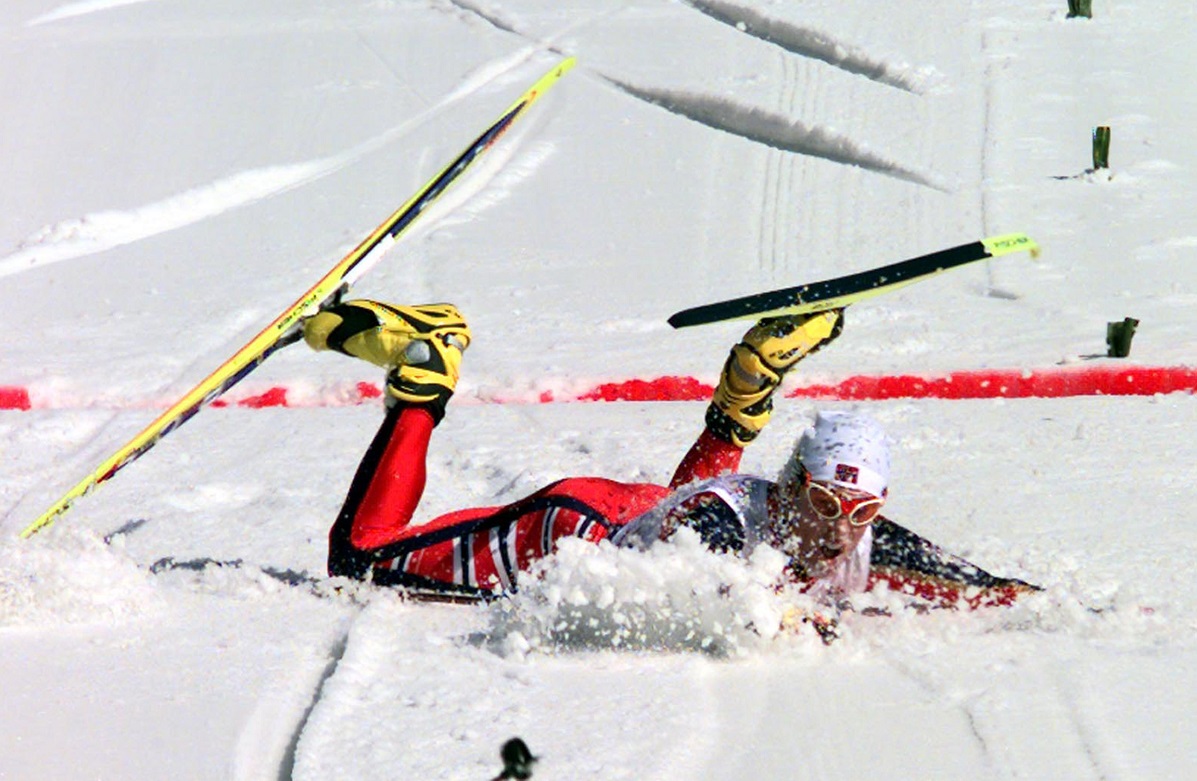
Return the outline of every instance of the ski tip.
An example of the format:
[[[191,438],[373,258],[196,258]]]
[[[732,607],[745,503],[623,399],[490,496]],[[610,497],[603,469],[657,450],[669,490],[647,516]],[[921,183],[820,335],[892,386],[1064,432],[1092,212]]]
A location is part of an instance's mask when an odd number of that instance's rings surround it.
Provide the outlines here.
[[[508,111],[513,112],[522,112],[534,103],[554,84],[573,68],[577,62],[576,57],[568,56],[560,61],[526,92]]]
[[[667,321],[670,326],[675,329],[679,329],[691,327],[719,321],[719,318],[713,319],[704,318],[690,310],[683,310],[669,317]]]
[[[19,538],[25,540],[29,539],[42,530],[49,527],[54,521],[65,509],[55,508],[44,514],[19,532]]]
[[[765,311],[757,307],[745,306],[745,302],[738,300],[734,300],[696,307],[676,312],[667,319],[667,323],[675,329],[711,324],[732,320],[755,319],[772,315],[771,311]]]
[[[1015,252],[1028,251],[1033,258],[1037,258],[1041,251],[1039,245],[1025,233],[1012,233],[986,238],[981,241],[987,253],[992,257],[997,257]]]

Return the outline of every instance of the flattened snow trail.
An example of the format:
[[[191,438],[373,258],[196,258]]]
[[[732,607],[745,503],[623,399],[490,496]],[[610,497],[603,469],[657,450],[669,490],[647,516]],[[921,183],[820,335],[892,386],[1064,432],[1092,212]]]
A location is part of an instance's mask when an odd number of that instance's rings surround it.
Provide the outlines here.
[[[338,157],[310,162],[248,170],[172,195],[162,200],[124,211],[114,210],[94,213],[47,226],[28,238],[18,250],[0,259],[0,278],[10,276],[63,261],[96,254],[199,222],[300,186],[340,169],[348,161]]]
[[[62,6],[55,10],[37,17],[27,22],[27,26],[31,27],[70,18],[108,10],[119,7],[153,1],[151,0],[83,0],[79,2],[71,3]]]

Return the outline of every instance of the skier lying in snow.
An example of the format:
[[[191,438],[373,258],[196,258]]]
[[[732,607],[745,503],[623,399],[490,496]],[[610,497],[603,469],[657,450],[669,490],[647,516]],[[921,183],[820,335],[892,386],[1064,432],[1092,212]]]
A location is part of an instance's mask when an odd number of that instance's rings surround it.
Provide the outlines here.
[[[888,491],[889,455],[883,430],[868,416],[824,411],[801,437],[778,483],[736,473],[744,449],[759,433],[771,415],[773,394],[794,364],[837,337],[842,327],[842,311],[761,320],[730,352],[706,416],[704,430],[677,467],[669,486],[586,477],[564,478],[510,505],[459,510],[418,526],[410,523],[425,488],[425,457],[433,429],[443,417],[458,378],[462,354],[471,341],[470,329],[453,305],[397,306],[356,299],[323,311],[305,321],[304,338],[313,349],[337,351],[387,368],[387,414],[354,477],[343,507],[330,533],[328,573],[392,585],[481,594],[515,588],[519,573],[554,551],[559,538],[572,537],[640,547],[668,537],[680,526],[692,527],[712,550],[749,554],[756,545],[765,543],[790,556],[789,575],[817,595],[833,597],[869,589],[879,582],[945,605],[963,602],[971,607],[1009,603],[1034,587],[1019,580],[994,577],[879,515]]]

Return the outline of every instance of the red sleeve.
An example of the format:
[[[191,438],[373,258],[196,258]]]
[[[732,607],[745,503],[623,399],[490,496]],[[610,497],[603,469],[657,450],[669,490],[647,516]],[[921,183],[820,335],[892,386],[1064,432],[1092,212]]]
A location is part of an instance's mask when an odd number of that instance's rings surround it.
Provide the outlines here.
[[[670,483],[672,489],[694,482],[712,478],[724,474],[737,472],[744,449],[718,437],[705,427],[702,433],[679,464]]]

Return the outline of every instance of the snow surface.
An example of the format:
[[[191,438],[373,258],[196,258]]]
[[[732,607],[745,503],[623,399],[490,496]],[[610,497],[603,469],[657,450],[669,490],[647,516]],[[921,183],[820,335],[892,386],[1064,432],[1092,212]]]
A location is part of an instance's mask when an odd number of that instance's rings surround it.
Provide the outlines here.
[[[19,529],[263,326],[447,161],[563,53],[581,61],[454,196],[401,243],[355,292],[398,301],[454,300],[476,329],[458,398],[433,442],[423,514],[510,500],[565,474],[663,481],[701,426],[702,403],[500,405],[475,401],[664,374],[712,379],[743,323],[672,332],[663,320],[680,307],[863,269],[993,234],[1026,230],[1045,248],[1038,263],[1022,255],[958,271],[849,310],[844,337],[800,367],[805,377],[1101,363],[1107,321],[1141,319],[1130,364],[1191,364],[1197,295],[1193,74],[1197,11],[1189,2],[1095,2],[1093,20],[1067,20],[1065,0],[971,3],[706,0],[238,0],[8,0],[0,10],[3,182],[0,192],[0,385],[27,386],[43,408],[0,412],[0,779],[493,779],[502,741],[519,734],[540,757],[537,779],[1193,778],[1197,661],[1192,482],[1197,402],[1190,396],[862,403],[896,440],[890,516],[989,569],[1044,584],[1046,591],[1007,610],[849,617],[831,647],[786,617],[802,599],[769,588],[777,563],[762,555],[747,566],[707,553],[689,539],[649,554],[569,545],[518,598],[486,607],[403,602],[391,593],[274,578],[322,571],[326,531],[381,413],[376,406],[206,410],[32,541],[17,540]],[[290,348],[245,383],[327,389],[380,379],[370,367]],[[815,406],[790,399],[745,459],[747,470],[771,476]],[[1111,170],[1089,173],[1089,130],[1112,126]],[[168,565],[240,559],[242,567]]]

